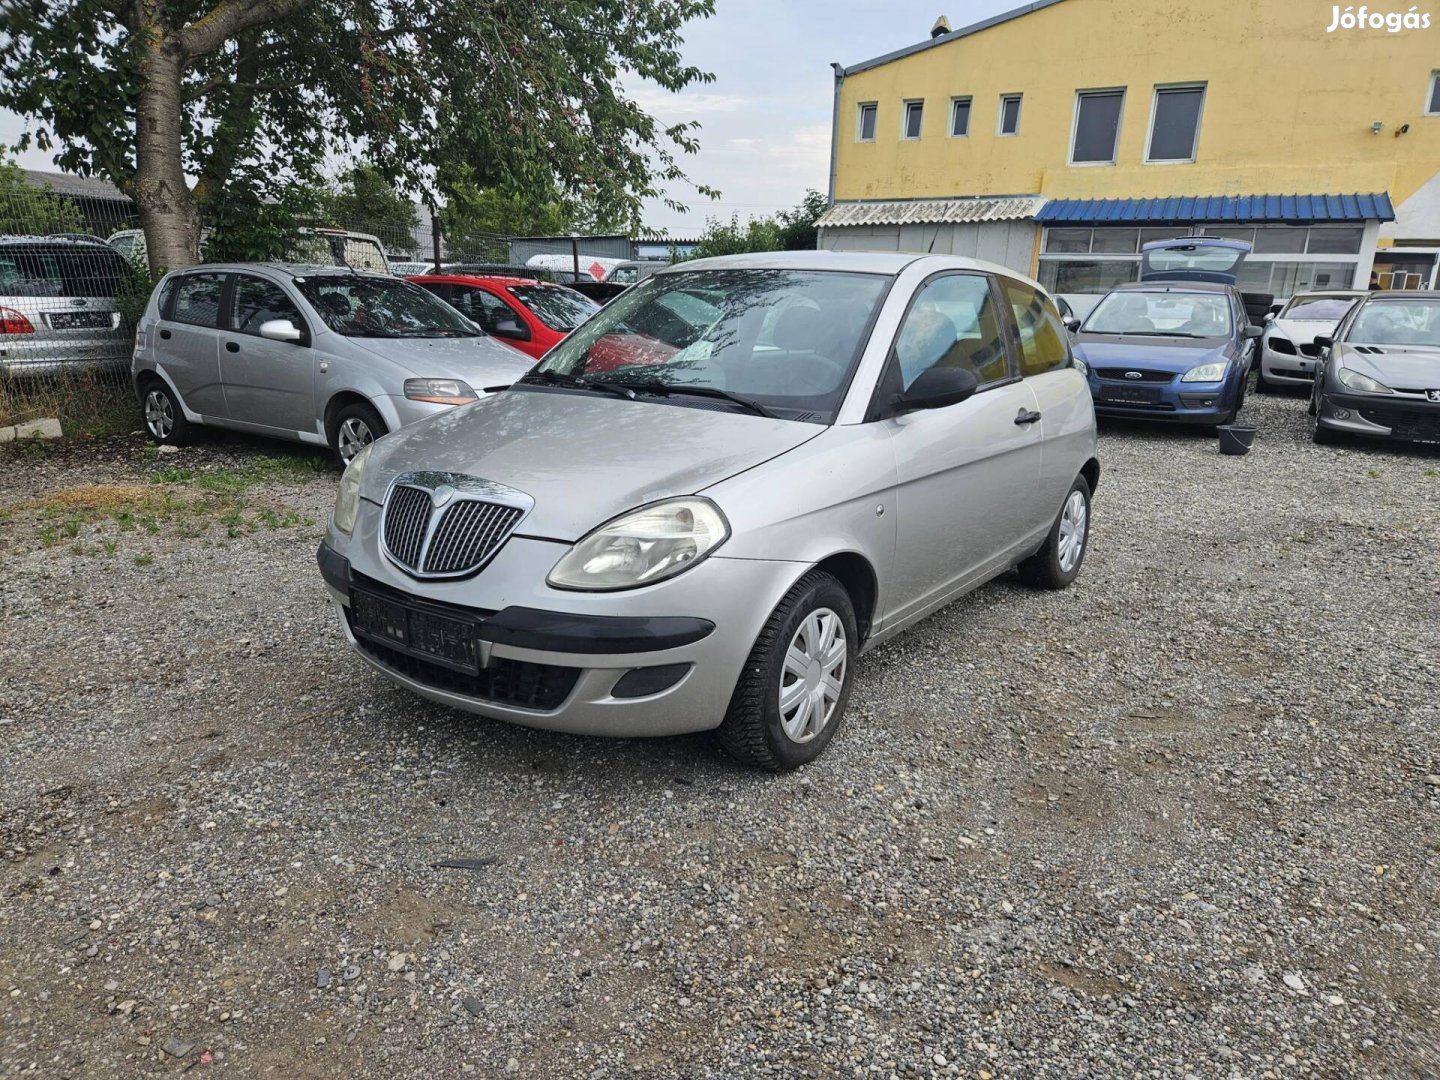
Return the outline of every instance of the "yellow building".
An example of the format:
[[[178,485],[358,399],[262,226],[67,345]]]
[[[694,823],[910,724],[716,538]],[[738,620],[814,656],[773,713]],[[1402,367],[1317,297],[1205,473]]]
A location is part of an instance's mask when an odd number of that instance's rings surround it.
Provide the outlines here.
[[[1059,294],[1095,294],[1136,275],[1139,243],[1173,235],[1206,234],[1248,239],[1255,245],[1242,285],[1281,296],[1308,287],[1366,287],[1374,267],[1385,286],[1434,287],[1440,224],[1440,2],[1351,5],[1305,0],[1036,0],[1017,10],[953,31],[942,17],[927,41],[847,67],[836,65],[830,187],[833,206],[821,221],[821,247],[970,253],[1028,271]]]

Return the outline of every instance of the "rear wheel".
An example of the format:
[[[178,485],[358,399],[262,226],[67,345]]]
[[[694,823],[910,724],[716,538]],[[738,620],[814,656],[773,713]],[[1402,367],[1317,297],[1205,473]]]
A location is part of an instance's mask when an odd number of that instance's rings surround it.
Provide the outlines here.
[[[721,748],[741,762],[773,771],[787,771],[816,759],[829,743],[840,725],[849,695],[854,654],[859,642],[851,596],[836,578],[819,570],[803,576],[779,603],[762,630],[742,670],[725,717],[717,733]]]
[[[343,407],[336,416],[332,436],[332,447],[341,465],[346,465],[366,446],[387,433],[388,429],[379,415],[370,405],[360,402],[354,402]]]
[[[1042,548],[1034,555],[1019,564],[1018,571],[1022,580],[1032,587],[1053,590],[1065,589],[1079,574],[1087,548],[1090,519],[1090,487],[1083,476],[1076,478]]]
[[[194,426],[186,418],[176,395],[162,379],[152,377],[144,386],[141,397],[141,402],[146,430],[152,440],[158,445],[188,446],[194,437]]]

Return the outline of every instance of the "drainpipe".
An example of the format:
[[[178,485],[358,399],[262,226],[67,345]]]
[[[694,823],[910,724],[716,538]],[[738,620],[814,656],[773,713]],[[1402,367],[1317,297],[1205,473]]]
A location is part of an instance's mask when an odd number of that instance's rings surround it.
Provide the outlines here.
[[[839,115],[841,91],[846,69],[839,63],[833,62],[831,64],[835,79],[832,109],[832,141],[830,158],[828,194],[828,203],[833,206],[835,202],[835,191],[837,167],[838,142],[840,131],[840,120]]]

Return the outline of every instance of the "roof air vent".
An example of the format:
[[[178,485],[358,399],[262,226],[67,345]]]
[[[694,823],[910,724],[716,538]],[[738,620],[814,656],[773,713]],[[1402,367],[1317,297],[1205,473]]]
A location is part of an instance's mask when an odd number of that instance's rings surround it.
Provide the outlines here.
[[[937,19],[932,27],[930,33],[931,39],[936,38],[951,33],[951,24],[946,16],[940,15]]]

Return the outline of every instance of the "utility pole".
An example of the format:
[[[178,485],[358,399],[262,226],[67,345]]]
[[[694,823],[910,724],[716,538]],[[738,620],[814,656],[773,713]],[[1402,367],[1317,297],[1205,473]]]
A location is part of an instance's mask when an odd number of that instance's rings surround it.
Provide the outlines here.
[[[571,240],[574,279],[578,281],[580,277],[580,273],[578,247],[578,238],[572,233]]]

